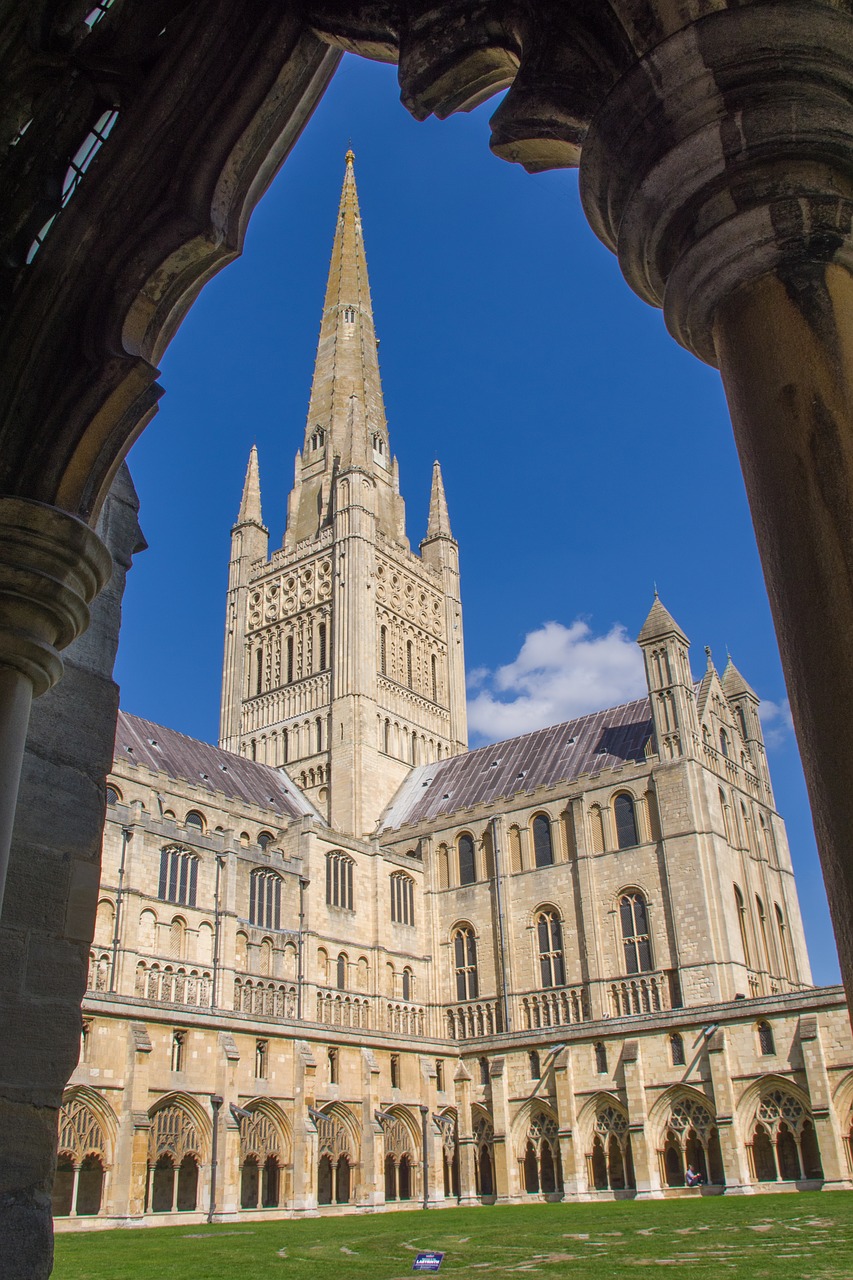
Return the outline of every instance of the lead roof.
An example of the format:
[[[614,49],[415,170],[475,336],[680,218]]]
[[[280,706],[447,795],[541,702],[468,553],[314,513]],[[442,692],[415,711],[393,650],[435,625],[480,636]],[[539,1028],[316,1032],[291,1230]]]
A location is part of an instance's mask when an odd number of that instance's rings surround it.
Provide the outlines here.
[[[325,820],[284,771],[236,755],[138,717],[119,710],[115,746],[115,760],[125,765],[135,764],[186,782],[211,793],[215,792],[276,813],[285,818],[296,818],[307,815],[326,825]]]
[[[649,697],[595,713],[414,769],[403,783],[379,821],[379,830],[393,830],[407,824],[413,825],[477,805],[578,778],[581,774],[594,773],[626,763],[643,761],[653,729]]]

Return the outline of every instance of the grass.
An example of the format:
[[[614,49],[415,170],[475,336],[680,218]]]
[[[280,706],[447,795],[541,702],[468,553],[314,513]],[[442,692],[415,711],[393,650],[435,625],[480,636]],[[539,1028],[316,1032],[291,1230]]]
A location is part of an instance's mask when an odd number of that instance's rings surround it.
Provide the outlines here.
[[[851,1280],[853,1276],[853,1191],[734,1197],[695,1197],[665,1201],[552,1204],[404,1212],[219,1225],[111,1231],[57,1236],[54,1280],[264,1280],[410,1280],[415,1253],[422,1248],[446,1252],[439,1277],[529,1274],[535,1277],[635,1277],[648,1267],[667,1267],[673,1277],[741,1277],[758,1280]]]

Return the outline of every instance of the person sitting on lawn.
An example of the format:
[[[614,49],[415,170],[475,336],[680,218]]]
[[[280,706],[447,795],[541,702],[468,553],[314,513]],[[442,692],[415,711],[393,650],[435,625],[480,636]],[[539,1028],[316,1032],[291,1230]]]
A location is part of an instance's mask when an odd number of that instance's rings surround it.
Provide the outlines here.
[[[701,1176],[692,1166],[688,1166],[686,1177],[686,1185],[691,1188],[701,1186],[703,1181]]]

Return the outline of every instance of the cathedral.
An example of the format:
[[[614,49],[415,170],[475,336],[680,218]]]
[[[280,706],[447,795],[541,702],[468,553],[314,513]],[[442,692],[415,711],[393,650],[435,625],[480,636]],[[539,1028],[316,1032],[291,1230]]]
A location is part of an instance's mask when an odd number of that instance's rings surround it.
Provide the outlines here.
[[[733,664],[693,677],[688,638],[657,596],[637,638],[645,662],[646,696],[503,742],[468,750],[459,558],[438,462],[434,468],[426,534],[413,551],[385,414],[352,152],[347,156],[303,444],[297,455],[283,544],[271,550],[263,519],[258,454],[252,450],[230,544],[219,747],[120,712],[104,830],[102,877],[78,1063],[62,1103],[54,1202],[57,1230],[500,1202],[689,1195],[688,1168],[701,1176],[701,1194],[853,1187],[853,1041],[841,987],[813,987],[784,825],[776,810],[755,693]]]

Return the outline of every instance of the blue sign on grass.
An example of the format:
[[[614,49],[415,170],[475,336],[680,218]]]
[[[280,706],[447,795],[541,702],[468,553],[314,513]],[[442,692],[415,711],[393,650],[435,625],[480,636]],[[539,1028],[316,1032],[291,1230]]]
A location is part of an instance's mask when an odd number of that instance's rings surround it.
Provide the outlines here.
[[[417,1254],[413,1264],[412,1270],[416,1272],[437,1272],[439,1269],[444,1256],[444,1252],[426,1251]]]

